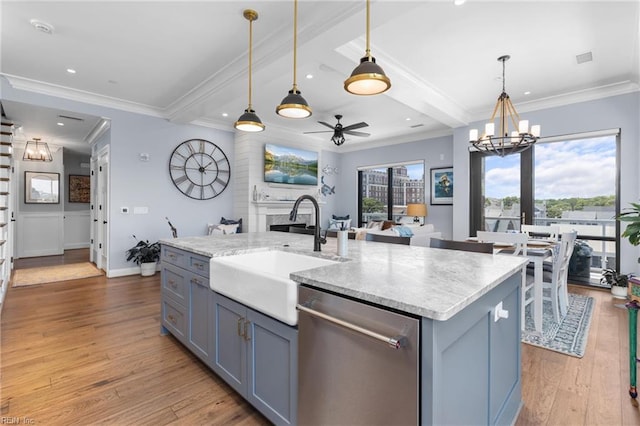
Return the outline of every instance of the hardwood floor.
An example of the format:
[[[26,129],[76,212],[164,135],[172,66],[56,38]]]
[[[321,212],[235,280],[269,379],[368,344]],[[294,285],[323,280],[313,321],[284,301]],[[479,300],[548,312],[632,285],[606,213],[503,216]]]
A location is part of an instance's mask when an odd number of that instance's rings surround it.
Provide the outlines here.
[[[160,335],[159,273],[152,277],[133,276],[111,279],[100,277],[10,289],[1,318],[1,421],[5,423],[14,418],[39,424],[57,425],[78,424],[165,424],[260,425],[270,423],[172,337]],[[640,425],[640,414],[628,396],[629,372],[626,311],[606,291],[570,286],[570,291],[594,296],[596,303],[585,356],[580,359],[522,344],[522,386],[524,406],[515,425]]]

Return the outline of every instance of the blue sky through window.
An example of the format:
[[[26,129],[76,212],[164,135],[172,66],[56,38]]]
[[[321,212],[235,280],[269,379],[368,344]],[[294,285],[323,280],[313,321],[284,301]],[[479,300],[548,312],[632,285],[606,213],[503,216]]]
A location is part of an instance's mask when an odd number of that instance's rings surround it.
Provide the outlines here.
[[[535,145],[535,200],[569,198],[573,197],[586,198],[615,194],[616,156],[616,141],[615,136],[602,137]],[[520,196],[520,172],[520,155],[502,157],[487,157],[485,161],[485,196],[491,198],[503,198],[507,196]]]

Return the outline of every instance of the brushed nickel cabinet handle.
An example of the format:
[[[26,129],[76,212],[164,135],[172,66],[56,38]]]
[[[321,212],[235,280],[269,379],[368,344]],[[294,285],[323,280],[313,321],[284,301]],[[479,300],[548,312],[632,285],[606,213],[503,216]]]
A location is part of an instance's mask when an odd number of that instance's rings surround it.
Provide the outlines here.
[[[242,322],[244,319],[245,318],[241,317],[237,320],[237,332],[238,336],[243,337],[244,337],[242,333]]]
[[[244,323],[244,339],[247,341],[251,340],[251,338],[248,331],[248,326],[250,323],[250,322],[245,320]]]
[[[169,314],[167,317],[167,318],[172,324],[176,325],[177,322],[175,317],[173,315]]]
[[[172,288],[176,289],[177,287],[177,283],[173,280],[169,280],[168,283]]]

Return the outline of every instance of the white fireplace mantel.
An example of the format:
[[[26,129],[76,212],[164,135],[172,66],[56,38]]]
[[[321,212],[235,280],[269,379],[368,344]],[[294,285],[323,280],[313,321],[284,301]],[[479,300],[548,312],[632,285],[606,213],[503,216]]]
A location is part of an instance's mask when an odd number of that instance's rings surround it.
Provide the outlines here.
[[[250,227],[249,232],[261,232],[268,231],[267,222],[267,216],[278,215],[276,216],[285,215],[288,217],[294,205],[295,200],[263,200],[259,201],[252,201],[250,205],[251,213],[255,220],[250,222],[256,226],[254,227]],[[313,204],[309,200],[304,201],[299,205],[298,212],[299,215],[311,215],[311,219],[315,220]],[[325,202],[317,202],[321,206]]]

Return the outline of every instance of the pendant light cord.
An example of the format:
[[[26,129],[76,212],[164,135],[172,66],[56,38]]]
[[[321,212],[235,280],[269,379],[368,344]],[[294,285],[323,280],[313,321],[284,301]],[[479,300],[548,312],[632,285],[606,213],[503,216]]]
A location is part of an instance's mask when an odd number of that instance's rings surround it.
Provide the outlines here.
[[[249,34],[249,76],[248,80],[249,84],[249,102],[248,109],[250,110],[254,109],[252,107],[252,32],[253,18],[250,19]]]
[[[298,5],[298,1],[294,0],[294,35],[293,40],[294,38],[293,55],[293,88],[294,94],[297,90],[297,73],[296,69],[297,57],[297,23]]]
[[[367,0],[366,3],[366,55],[371,61],[370,44],[370,0]]]

